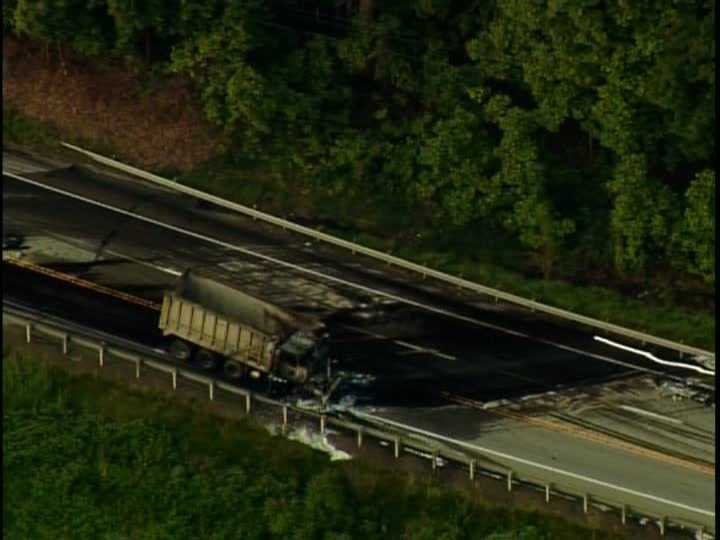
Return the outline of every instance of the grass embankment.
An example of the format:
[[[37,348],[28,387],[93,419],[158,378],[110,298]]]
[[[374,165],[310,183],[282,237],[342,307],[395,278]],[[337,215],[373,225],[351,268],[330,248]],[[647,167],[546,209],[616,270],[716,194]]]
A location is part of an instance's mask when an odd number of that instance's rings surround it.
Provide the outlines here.
[[[480,506],[464,495],[453,494],[434,483],[374,469],[359,462],[330,463],[324,455],[303,446],[270,435],[251,423],[220,420],[156,395],[143,394],[89,376],[77,377],[43,363],[5,351],[3,362],[3,536],[9,539],[98,539],[151,538],[156,539],[321,538],[496,539],[505,538],[544,539],[611,538],[610,534],[584,529],[556,518]]]
[[[41,146],[54,147],[58,132],[45,123],[39,122],[26,117],[9,107],[5,107],[3,111],[3,141],[20,145],[24,145],[36,147]]]
[[[714,351],[715,314],[707,309],[687,309],[680,300],[673,284],[654,283],[648,286],[650,294],[643,301],[602,286],[573,283],[572,276],[578,273],[571,268],[559,268],[557,273],[570,279],[547,280],[535,277],[537,270],[522,248],[496,233],[488,234],[479,239],[476,233],[467,230],[444,232],[419,226],[418,209],[405,207],[369,193],[346,196],[331,195],[310,183],[289,178],[279,178],[249,164],[239,163],[229,157],[220,157],[174,177],[180,182],[224,198],[294,219],[300,218],[333,234],[489,286],[565,309],[648,333]],[[33,146],[48,147],[60,133],[58,129],[11,110],[3,114],[3,136],[6,141]],[[107,140],[99,145],[72,137],[72,133],[61,133],[64,138],[100,152],[108,153]],[[636,284],[630,288],[637,292]]]

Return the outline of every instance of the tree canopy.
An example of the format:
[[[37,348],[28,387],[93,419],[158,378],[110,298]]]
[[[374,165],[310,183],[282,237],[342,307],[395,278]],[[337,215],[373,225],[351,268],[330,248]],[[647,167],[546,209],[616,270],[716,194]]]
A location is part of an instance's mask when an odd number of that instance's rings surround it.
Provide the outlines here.
[[[317,183],[330,194],[373,192],[419,204],[440,227],[473,227],[485,231],[502,231],[536,254],[546,276],[558,259],[590,244],[598,262],[626,273],[642,274],[668,268],[714,281],[715,122],[714,49],[715,2],[699,0],[617,2],[602,0],[444,0],[365,2],[356,15],[342,3],[315,1],[85,0],[16,0],[3,3],[4,29],[50,45],[69,46],[85,56],[136,57],[192,80],[209,119],[225,130],[244,157],[265,163],[273,172]]]

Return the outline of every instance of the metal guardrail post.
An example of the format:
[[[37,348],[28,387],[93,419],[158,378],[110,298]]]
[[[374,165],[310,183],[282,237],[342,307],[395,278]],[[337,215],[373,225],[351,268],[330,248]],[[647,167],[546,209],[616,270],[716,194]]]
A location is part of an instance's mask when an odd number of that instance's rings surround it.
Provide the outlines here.
[[[583,497],[583,513],[587,514],[588,513],[589,505],[589,498],[590,498],[588,494],[584,494]]]
[[[550,484],[546,484],[545,487],[545,502],[548,503],[550,502],[550,496],[551,488]]]
[[[399,458],[400,450],[400,438],[395,436],[394,441],[394,456],[397,460]]]
[[[288,408],[287,404],[283,404],[282,409],[282,425],[283,433],[287,430],[288,424]]]
[[[215,385],[214,381],[210,380],[208,384],[209,396],[209,398],[212,402],[214,399],[214,391]]]
[[[31,343],[32,325],[31,323],[27,323],[25,326],[26,330],[26,341],[28,344]]]
[[[363,441],[363,430],[360,426],[357,430],[357,444],[358,448],[362,447]]]
[[[70,339],[68,334],[64,334],[61,339],[62,343],[62,353],[67,356],[69,349],[69,339]]]
[[[621,523],[624,525],[628,524],[627,523],[627,519],[628,509],[627,505],[623,504],[621,507]]]
[[[471,481],[474,481],[475,477],[475,460],[471,459],[469,463],[469,477]]]
[[[714,511],[692,507],[676,501],[672,501],[625,487],[616,485],[568,471],[545,465],[497,451],[456,440],[395,421],[378,417],[358,411],[353,411],[356,417],[378,424],[402,430],[402,433],[408,433],[420,435],[424,440],[441,441],[466,449],[474,454],[478,452],[486,456],[494,456],[503,459],[503,463],[509,462],[518,462],[523,466],[532,466],[536,471],[531,474],[537,479],[537,470],[550,472],[552,476],[542,475],[539,482],[531,482],[541,488],[549,481],[555,482],[555,478],[558,474],[575,479],[581,482],[576,489],[566,493],[575,497],[583,493],[594,493],[594,489],[599,485],[620,492],[620,497],[608,499],[612,505],[618,507],[629,500],[622,493],[628,494],[633,497],[632,501],[639,497],[660,503],[663,508],[672,508],[669,513],[667,509],[663,511],[674,519],[691,519],[690,523],[713,527],[715,515]],[[506,469],[499,474],[507,474],[509,492],[512,488],[512,474],[525,478],[526,469],[520,468],[513,472]],[[644,505],[633,505],[633,514],[655,516],[651,507]],[[688,518],[688,512],[697,517]],[[500,472],[495,469],[489,468],[495,472]],[[557,489],[556,493],[564,493]],[[679,510],[678,514],[674,513]]]
[[[138,358],[135,361],[135,378],[139,380],[140,378],[140,373],[141,369],[142,359]]]
[[[321,415],[320,418],[320,433],[321,435],[325,435],[326,419],[325,415]]]
[[[98,360],[99,362],[99,366],[102,367],[104,366],[105,349],[102,345],[98,347],[99,356]]]
[[[246,414],[249,414],[251,410],[251,394],[252,393],[248,392],[245,395],[245,404]]]
[[[177,376],[178,372],[177,368],[173,368],[171,372],[172,384],[173,391],[177,389]]]
[[[664,515],[659,521],[658,523],[660,534],[661,536],[665,536],[666,524],[667,519]]]

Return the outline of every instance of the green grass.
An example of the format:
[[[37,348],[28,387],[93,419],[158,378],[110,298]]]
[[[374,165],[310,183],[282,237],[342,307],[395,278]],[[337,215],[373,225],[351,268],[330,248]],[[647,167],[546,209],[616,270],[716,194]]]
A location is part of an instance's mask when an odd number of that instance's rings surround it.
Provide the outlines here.
[[[661,337],[714,351],[715,321],[713,313],[678,306],[671,286],[652,301],[641,301],[608,288],[576,285],[566,280],[549,281],[534,277],[535,271],[526,250],[493,230],[481,235],[474,231],[440,231],[420,225],[423,209],[405,206],[373,192],[341,196],[331,195],[301,179],[281,178],[252,163],[239,163],[228,155],[209,162],[189,173],[177,175],[172,171],[158,171],[185,184],[227,199],[295,220],[303,217],[323,231],[383,251],[388,252],[454,275],[557,307]],[[37,146],[46,146],[55,140],[53,127],[22,118],[16,113],[5,111],[3,118],[3,132],[6,141]],[[74,142],[101,153],[112,154],[103,142],[76,141]],[[572,275],[579,271],[571,269],[565,273]]]
[[[593,286],[576,286],[568,282],[527,278],[521,274],[495,265],[464,261],[458,262],[444,253],[426,252],[414,257],[411,252],[403,255],[420,263],[428,259],[442,260],[444,256],[447,262],[434,265],[452,274],[460,275],[472,281],[580,314],[665,338],[714,351],[715,317],[704,312],[690,310],[668,304],[651,306],[610,289]]]
[[[52,146],[56,145],[57,136],[55,130],[51,128],[48,124],[36,121],[28,118],[8,107],[4,107],[3,114],[3,141],[20,145],[37,146]]]
[[[109,155],[113,153],[113,149],[107,142],[96,139],[91,141],[84,137],[66,133],[60,128],[54,124],[33,119],[4,104],[3,115],[3,144],[15,145],[45,153],[49,156],[63,158],[69,161],[77,158],[77,153],[62,147],[60,141],[68,142],[84,148],[91,148],[98,153]]]
[[[158,395],[130,391],[117,384],[87,376],[79,377],[5,350],[3,361],[3,536],[9,539],[220,539],[224,538],[333,539],[485,539],[506,537],[532,539],[618,538],[602,532],[593,531],[550,517],[483,506],[428,479],[421,480],[356,462],[332,463],[323,454],[274,436],[249,422],[228,421],[208,416],[201,408],[184,406]]]

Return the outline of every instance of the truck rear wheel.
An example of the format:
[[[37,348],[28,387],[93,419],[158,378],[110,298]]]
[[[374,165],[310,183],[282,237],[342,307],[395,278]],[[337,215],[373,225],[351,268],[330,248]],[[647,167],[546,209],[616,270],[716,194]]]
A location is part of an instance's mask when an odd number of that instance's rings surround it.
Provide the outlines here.
[[[206,349],[200,349],[196,354],[194,358],[195,364],[202,369],[210,371],[216,369],[219,365],[220,361],[218,355]]]
[[[182,340],[178,339],[174,339],[171,343],[168,349],[169,354],[174,358],[181,361],[189,361],[192,353],[192,350],[190,345]]]
[[[241,363],[231,360],[225,362],[223,371],[226,377],[231,380],[239,380],[246,376],[247,371],[247,367]]]

